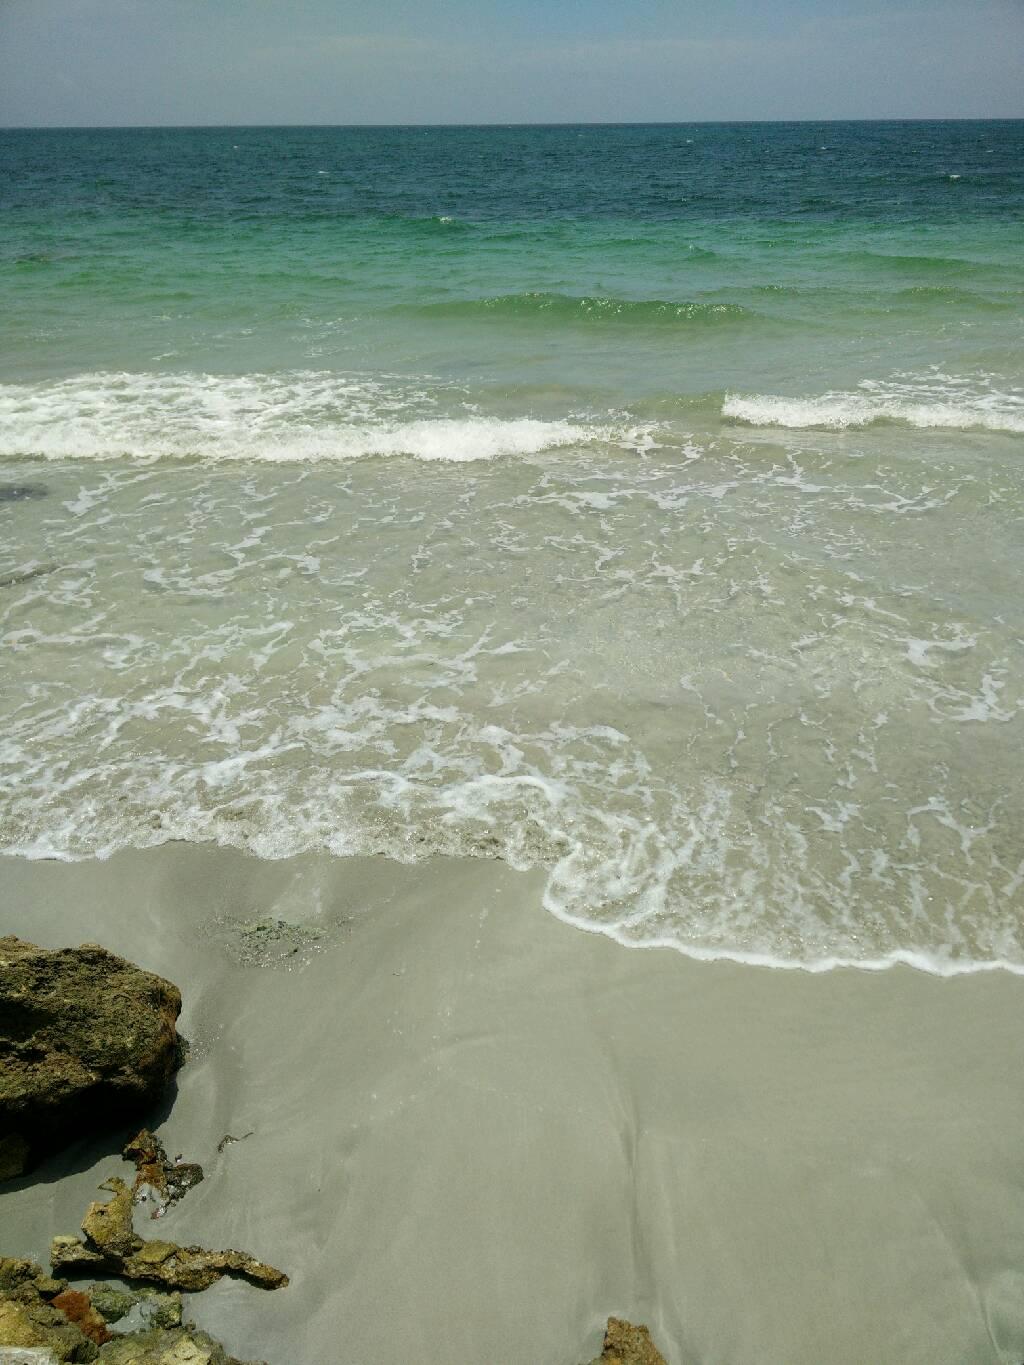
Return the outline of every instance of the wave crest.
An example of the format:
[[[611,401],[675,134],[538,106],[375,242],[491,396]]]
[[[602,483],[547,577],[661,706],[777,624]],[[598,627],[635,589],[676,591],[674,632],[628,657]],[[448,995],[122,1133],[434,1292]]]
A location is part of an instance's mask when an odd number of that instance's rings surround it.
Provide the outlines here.
[[[755,426],[841,430],[889,422],[912,427],[987,431],[1024,434],[1024,390],[1013,387],[999,388],[990,379],[972,380],[934,374],[926,377],[902,376],[888,382],[864,381],[853,391],[832,391],[808,397],[762,394],[744,395],[726,394],[722,408],[722,417]]]
[[[200,459],[213,462],[251,460],[275,463],[343,461],[376,456],[407,456],[422,460],[464,462],[537,454],[547,449],[588,443],[612,435],[610,428],[567,420],[546,420],[530,417],[501,418],[479,415],[456,403],[456,415],[441,409],[438,395],[400,380],[384,381],[311,372],[287,375],[220,376],[204,374],[90,374],[50,383],[0,385],[0,457],[34,456],[49,459]]]

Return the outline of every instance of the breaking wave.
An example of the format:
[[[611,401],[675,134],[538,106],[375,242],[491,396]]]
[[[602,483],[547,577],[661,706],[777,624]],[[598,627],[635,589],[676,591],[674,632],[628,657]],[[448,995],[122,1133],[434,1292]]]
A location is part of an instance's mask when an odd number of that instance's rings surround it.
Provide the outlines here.
[[[749,425],[840,430],[888,422],[918,428],[970,429],[1024,434],[1024,390],[1013,387],[999,388],[989,379],[967,380],[938,374],[926,377],[900,376],[891,381],[864,381],[852,391],[832,391],[808,397],[761,394],[748,395],[726,394],[721,416]]]
[[[481,415],[446,394],[444,407],[437,394],[398,379],[392,382],[314,372],[279,375],[222,376],[205,374],[97,373],[46,383],[0,385],[0,457],[36,456],[51,460],[136,458],[144,460],[200,458],[207,462],[252,460],[274,463],[344,461],[375,456],[410,456],[421,460],[464,462],[537,454],[547,449],[592,442],[613,435],[610,427],[567,420],[543,420],[531,417],[498,418]]]

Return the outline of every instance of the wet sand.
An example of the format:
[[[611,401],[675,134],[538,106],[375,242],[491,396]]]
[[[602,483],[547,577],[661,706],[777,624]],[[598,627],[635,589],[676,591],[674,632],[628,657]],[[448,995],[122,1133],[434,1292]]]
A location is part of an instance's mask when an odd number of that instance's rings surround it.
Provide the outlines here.
[[[215,848],[175,845],[83,864],[0,860],[0,928],[51,946],[95,940],[176,981],[186,1000],[181,1025],[194,1050],[160,1132],[168,1149],[204,1164],[208,1178],[158,1225],[161,1237],[243,1248],[288,1270],[293,1283],[275,1294],[228,1282],[190,1300],[190,1314],[234,1353],[283,1365],[452,1365],[573,1365],[596,1354],[609,1312],[646,1322],[671,1365],[1000,1362],[1024,1359],[1024,1071],[1020,1041],[1024,980],[1000,973],[941,981],[902,967],[880,974],[840,971],[818,975],[691,961],[668,950],[629,950],[558,923],[540,908],[540,879],[491,862],[440,860],[421,866],[311,856],[271,864]],[[74,1231],[101,1178],[122,1169],[111,1141],[84,1143],[0,1195],[1,1252],[43,1258],[51,1234]],[[240,925],[268,915],[302,928],[270,941]],[[220,1138],[253,1134],[217,1153]]]

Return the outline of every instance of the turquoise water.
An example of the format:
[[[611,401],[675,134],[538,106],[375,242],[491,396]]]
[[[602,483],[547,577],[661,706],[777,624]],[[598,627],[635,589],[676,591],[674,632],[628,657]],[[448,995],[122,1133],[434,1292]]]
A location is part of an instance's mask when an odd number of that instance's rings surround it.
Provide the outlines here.
[[[1024,806],[1019,532],[1024,501],[1024,126],[1021,122],[514,128],[0,131],[0,640],[6,655],[0,750],[0,843],[10,851],[73,857],[172,838],[217,839],[275,857],[307,846],[408,858],[453,851],[548,867],[552,912],[625,941],[786,965],[911,961],[939,972],[1024,964]]]

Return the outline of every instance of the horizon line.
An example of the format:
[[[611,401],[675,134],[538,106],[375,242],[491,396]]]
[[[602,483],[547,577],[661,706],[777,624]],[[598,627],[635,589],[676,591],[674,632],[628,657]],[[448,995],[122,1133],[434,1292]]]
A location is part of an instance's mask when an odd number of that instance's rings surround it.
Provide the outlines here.
[[[590,127],[601,128],[725,126],[744,126],[822,124],[999,123],[1024,122],[1024,114],[1017,115],[821,117],[771,118],[612,120],[512,120],[418,122],[294,122],[140,123],[0,124],[0,132],[41,131],[94,131],[292,129],[421,129],[542,128]]]

